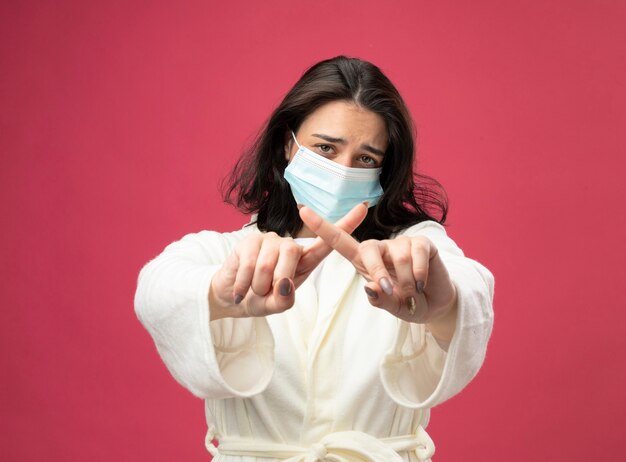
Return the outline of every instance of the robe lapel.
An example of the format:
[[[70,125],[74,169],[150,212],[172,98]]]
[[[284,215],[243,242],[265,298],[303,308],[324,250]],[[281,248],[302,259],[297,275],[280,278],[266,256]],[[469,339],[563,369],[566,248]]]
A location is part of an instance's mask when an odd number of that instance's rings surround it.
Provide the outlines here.
[[[353,265],[344,257],[334,250],[327,258],[320,276],[319,293],[319,304],[321,309],[335,308],[350,286],[352,281],[357,273]]]
[[[313,362],[339,310],[339,305],[357,276],[356,270],[351,263],[337,252],[333,251],[326,259],[322,271],[320,275],[318,297],[318,321],[315,328],[309,351],[309,361]]]

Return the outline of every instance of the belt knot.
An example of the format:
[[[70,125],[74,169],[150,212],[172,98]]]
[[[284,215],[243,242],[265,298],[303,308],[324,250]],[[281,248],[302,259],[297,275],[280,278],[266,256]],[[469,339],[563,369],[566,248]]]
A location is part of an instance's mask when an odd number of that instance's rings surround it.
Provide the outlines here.
[[[327,449],[324,444],[320,443],[316,443],[311,446],[310,450],[310,454],[313,458],[311,462],[320,462],[324,461],[327,455],[328,454]]]

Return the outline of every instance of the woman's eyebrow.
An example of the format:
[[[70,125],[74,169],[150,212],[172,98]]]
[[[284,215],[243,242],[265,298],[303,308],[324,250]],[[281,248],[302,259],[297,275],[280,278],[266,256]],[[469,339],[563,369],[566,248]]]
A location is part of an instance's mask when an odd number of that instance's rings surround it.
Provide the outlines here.
[[[344,145],[347,143],[345,139],[341,138],[337,138],[322,134],[312,134],[311,136],[317,137],[326,141],[333,143]],[[360,147],[365,150],[379,156],[384,157],[385,153],[382,151],[370,145],[366,144],[362,144]]]

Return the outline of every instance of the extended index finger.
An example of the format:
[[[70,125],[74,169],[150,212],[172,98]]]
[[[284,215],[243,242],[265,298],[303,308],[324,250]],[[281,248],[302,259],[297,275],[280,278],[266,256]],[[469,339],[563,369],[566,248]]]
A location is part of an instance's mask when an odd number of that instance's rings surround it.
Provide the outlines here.
[[[318,265],[333,249],[320,237],[317,237],[313,243],[305,247],[297,267],[294,281],[297,287]],[[363,221],[367,215],[368,209],[366,204],[360,204],[356,206],[335,224],[350,235]]]
[[[339,227],[328,222],[320,217],[308,207],[302,207],[299,212],[302,220],[307,227],[324,241],[327,245],[336,250],[347,259],[351,261],[358,255],[358,242],[348,233]]]
[[[366,217],[368,210],[367,206],[363,203],[356,206],[343,217],[336,222],[335,226],[350,234],[361,224]],[[326,244],[322,238],[317,237],[315,241],[304,249],[304,258],[315,260],[319,263],[324,258],[330,253],[333,249]]]

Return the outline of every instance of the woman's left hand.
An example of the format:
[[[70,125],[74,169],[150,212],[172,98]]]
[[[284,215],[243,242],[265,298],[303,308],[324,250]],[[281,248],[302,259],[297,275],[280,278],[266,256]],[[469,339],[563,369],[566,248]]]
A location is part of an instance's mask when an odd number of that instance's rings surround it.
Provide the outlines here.
[[[307,207],[302,207],[300,211],[300,216],[307,227],[351,262],[357,270],[367,281],[365,288],[369,301],[372,305],[386,310],[397,317],[409,322],[426,323],[434,327],[433,334],[444,341],[449,341],[454,331],[457,295],[456,290],[450,279],[448,272],[431,240],[423,236],[406,237],[402,236],[387,240],[368,240],[360,243],[349,234],[338,227],[324,220]]]

